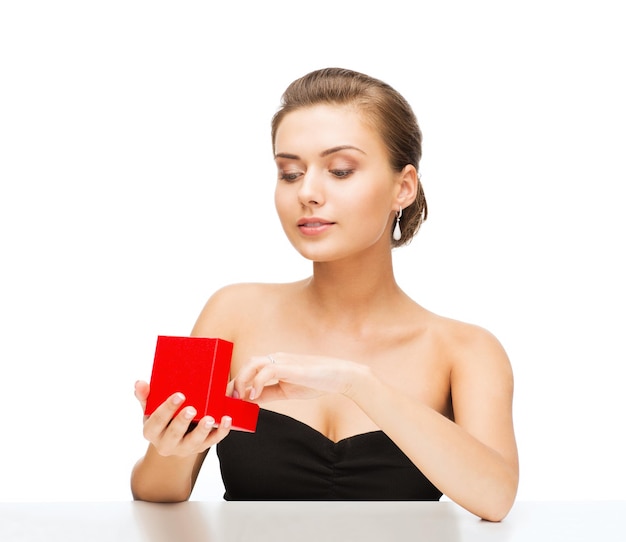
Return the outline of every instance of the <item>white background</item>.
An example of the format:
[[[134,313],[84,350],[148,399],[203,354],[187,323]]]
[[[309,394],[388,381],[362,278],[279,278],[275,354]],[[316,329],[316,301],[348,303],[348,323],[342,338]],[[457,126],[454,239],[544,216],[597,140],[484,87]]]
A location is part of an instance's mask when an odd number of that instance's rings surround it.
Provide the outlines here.
[[[268,126],[286,84],[311,70],[328,66],[348,67],[382,78],[403,93],[414,107],[424,133],[423,178],[431,215],[413,244],[394,252],[398,282],[415,300],[437,313],[485,326],[501,340],[510,355],[516,377],[515,418],[521,463],[520,499],[622,499],[626,497],[623,381],[625,376],[624,201],[626,136],[625,25],[619,1],[431,2],[252,1],[244,2],[32,1],[0,3],[0,405],[2,414],[0,456],[0,500],[128,500],[130,468],[146,447],[141,434],[141,412],[133,396],[133,381],[149,377],[157,334],[187,335],[207,297],[223,284],[241,281],[289,281],[307,276],[311,268],[285,241],[273,208],[274,173]],[[194,499],[221,498],[216,460],[212,456],[200,477]]]

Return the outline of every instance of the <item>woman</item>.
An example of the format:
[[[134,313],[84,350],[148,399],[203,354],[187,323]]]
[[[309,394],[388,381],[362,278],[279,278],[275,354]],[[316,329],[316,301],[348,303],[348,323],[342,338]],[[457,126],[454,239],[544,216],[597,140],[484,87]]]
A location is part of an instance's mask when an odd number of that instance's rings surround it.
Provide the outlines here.
[[[509,511],[515,499],[518,481],[518,460],[512,421],[513,376],[508,358],[498,341],[482,328],[434,315],[409,298],[394,280],[391,249],[409,242],[428,213],[418,171],[421,154],[421,133],[409,104],[387,84],[362,74],[342,69],[317,70],[293,82],[284,93],[282,105],[272,121],[272,139],[278,174],[274,201],[285,233],[298,252],[314,263],[312,277],[290,284],[236,284],[221,289],[208,300],[191,335],[222,338],[234,342],[230,394],[261,405],[256,434],[231,431],[227,416],[214,428],[214,419],[204,419],[188,433],[195,410],[189,405],[171,419],[184,397],[175,393],[144,422],[144,434],[151,444],[131,474],[134,498],[161,502],[188,500],[208,448],[217,444],[227,500],[438,500],[442,493],[481,518],[499,522]],[[149,390],[148,383],[138,381],[135,394],[144,407]]]

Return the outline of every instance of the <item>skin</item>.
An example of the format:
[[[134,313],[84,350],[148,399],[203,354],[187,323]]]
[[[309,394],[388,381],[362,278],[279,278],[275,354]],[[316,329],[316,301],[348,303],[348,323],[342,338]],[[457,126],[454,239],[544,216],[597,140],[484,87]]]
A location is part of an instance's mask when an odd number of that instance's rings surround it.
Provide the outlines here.
[[[224,287],[210,298],[197,321],[191,335],[225,338],[235,344],[229,393],[306,423],[334,441],[381,428],[445,495],[481,518],[497,522],[506,516],[514,501],[518,484],[518,458],[512,420],[513,375],[507,355],[495,337],[482,328],[436,315],[417,304],[400,289],[393,276],[390,233],[397,211],[415,200],[418,174],[410,164],[398,173],[390,168],[387,152],[377,132],[363,122],[357,110],[346,107],[319,105],[288,113],[277,130],[275,146],[278,175],[275,193],[276,208],[287,237],[300,254],[314,263],[312,277],[290,284],[241,284]],[[177,408],[174,395],[144,422],[144,434],[150,443],[146,455],[137,463],[131,479],[134,498],[157,501],[178,501],[188,499],[208,448],[229,435],[229,420],[223,419],[216,430],[211,419],[201,421],[197,428],[186,436],[190,406],[170,421]],[[328,224],[317,231],[297,224],[314,216]],[[148,383],[138,382],[135,393],[143,407],[149,391]]]

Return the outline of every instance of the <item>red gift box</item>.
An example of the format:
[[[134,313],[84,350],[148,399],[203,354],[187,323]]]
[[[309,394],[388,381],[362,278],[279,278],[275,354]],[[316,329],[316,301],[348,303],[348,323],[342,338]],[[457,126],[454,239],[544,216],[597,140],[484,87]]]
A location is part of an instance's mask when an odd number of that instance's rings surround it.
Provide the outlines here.
[[[205,416],[212,416],[218,424],[224,415],[232,417],[232,429],[252,432],[256,430],[259,408],[257,404],[226,396],[233,346],[231,342],[216,338],[158,336],[157,341],[150,383],[150,391],[146,405],[145,414],[149,415],[169,397],[176,392],[184,393],[186,399],[177,412],[186,406],[192,406],[198,411],[193,421],[198,421]]]

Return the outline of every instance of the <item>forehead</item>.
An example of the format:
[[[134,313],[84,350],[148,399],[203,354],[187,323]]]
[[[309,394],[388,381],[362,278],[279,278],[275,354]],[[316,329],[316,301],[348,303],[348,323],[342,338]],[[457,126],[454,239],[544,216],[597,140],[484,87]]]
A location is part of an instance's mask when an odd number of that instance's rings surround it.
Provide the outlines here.
[[[276,131],[275,142],[275,153],[288,152],[297,153],[305,149],[321,151],[340,145],[352,145],[367,151],[384,151],[384,145],[378,133],[366,122],[362,113],[353,106],[321,104],[295,110],[285,115]]]

